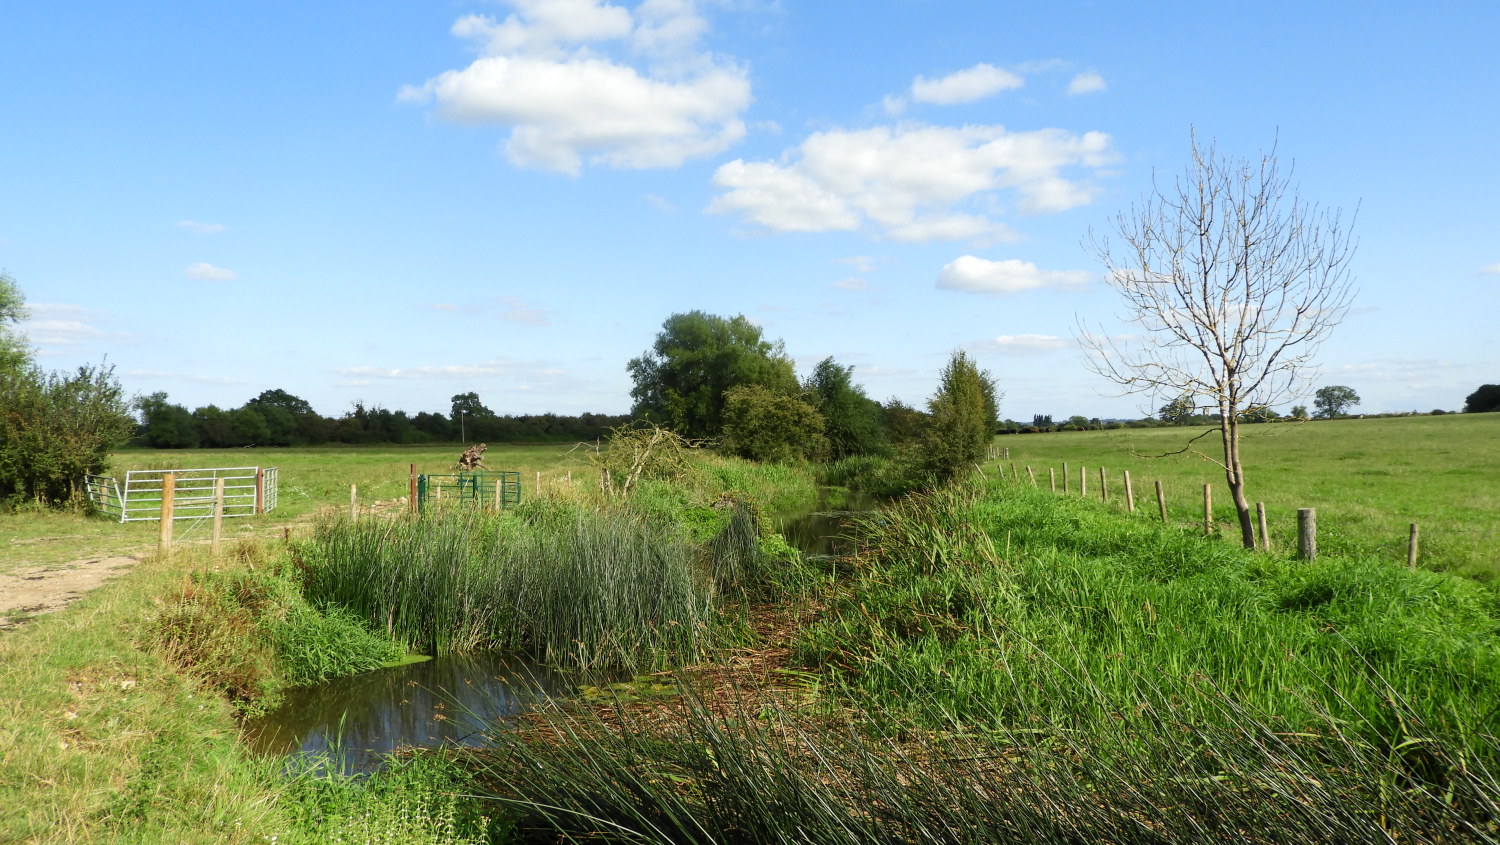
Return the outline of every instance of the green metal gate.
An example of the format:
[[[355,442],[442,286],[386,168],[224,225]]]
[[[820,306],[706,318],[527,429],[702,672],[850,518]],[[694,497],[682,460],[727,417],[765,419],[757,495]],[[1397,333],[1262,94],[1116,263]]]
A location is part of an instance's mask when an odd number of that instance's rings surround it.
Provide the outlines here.
[[[514,471],[492,471],[484,472],[461,473],[454,475],[417,475],[417,499],[419,511],[431,506],[447,503],[460,503],[504,510],[521,502],[520,472]]]

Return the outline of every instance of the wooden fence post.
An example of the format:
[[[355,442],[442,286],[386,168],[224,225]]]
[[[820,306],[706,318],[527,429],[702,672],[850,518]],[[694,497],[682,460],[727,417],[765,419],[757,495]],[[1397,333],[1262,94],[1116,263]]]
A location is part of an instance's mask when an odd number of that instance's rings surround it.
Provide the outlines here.
[[[1087,482],[1086,467],[1080,465],[1080,496],[1083,497],[1087,496],[1086,486]]]
[[[163,555],[169,555],[172,549],[173,537],[173,519],[175,488],[175,474],[167,471],[162,477],[161,505],[159,533],[159,552]]]
[[[502,480],[497,479],[495,483],[495,510],[497,513],[502,510],[503,493],[502,490]]]
[[[263,515],[265,512],[265,488],[264,467],[256,467],[255,490],[255,515]]]
[[[1130,471],[1126,469],[1123,473],[1123,481],[1126,499],[1127,509],[1128,513],[1134,513],[1135,507]]]
[[[1037,486],[1037,482],[1035,474],[1031,466],[1027,465],[1027,471],[1031,486],[1035,487]]]
[[[214,494],[211,551],[212,557],[218,557],[221,550],[221,540],[225,490],[225,481],[224,477],[217,477],[215,483],[215,490]]]
[[[1204,531],[1206,535],[1211,535],[1213,527],[1212,518],[1212,502],[1211,485],[1206,483],[1203,486],[1204,516],[1203,521]]]
[[[1055,468],[1049,467],[1049,481],[1051,492],[1055,494],[1057,492],[1056,477],[1056,472]]]
[[[1155,489],[1161,521],[1167,523],[1167,509],[1165,501],[1163,484],[1159,479],[1155,483]]]
[[[358,515],[357,485],[350,484],[350,516],[351,520],[357,519]]]
[[[1101,502],[1108,502],[1108,495],[1106,477],[1106,472],[1105,468],[1101,466],[1099,469],[1099,482],[1101,494]]]
[[[1271,547],[1267,524],[1267,516],[1265,506],[1263,502],[1257,502],[1256,507],[1258,524],[1261,542],[1262,551],[1269,552]]]
[[[1063,494],[1069,493],[1068,466],[1065,460],[1062,464],[1062,470]]]
[[[1413,568],[1417,567],[1418,553],[1419,531],[1417,523],[1411,523],[1410,527],[1407,560],[1408,566]]]
[[[1297,511],[1298,521],[1298,540],[1299,558],[1311,562],[1315,560],[1316,554],[1316,510],[1312,508],[1302,508]]]
[[[418,486],[416,468],[415,462],[409,465],[409,512],[414,515],[418,513]]]

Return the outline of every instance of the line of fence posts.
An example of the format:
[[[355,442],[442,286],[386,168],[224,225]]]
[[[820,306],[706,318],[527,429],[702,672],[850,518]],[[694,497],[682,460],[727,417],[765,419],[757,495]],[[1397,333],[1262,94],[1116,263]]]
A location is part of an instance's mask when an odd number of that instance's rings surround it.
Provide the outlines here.
[[[1309,562],[1316,560],[1316,508],[1302,508],[1297,510],[1298,530],[1298,557]],[[1258,530],[1257,549],[1268,553],[1273,550],[1265,502],[1256,502],[1255,526]],[[1206,482],[1203,486],[1203,531],[1206,536],[1212,536],[1214,531],[1212,507],[1212,485]],[[1407,566],[1415,568],[1418,562],[1420,533],[1418,523],[1410,523],[1407,547]],[[1121,474],[1127,512],[1134,513],[1136,509],[1131,473],[1127,469]],[[1168,523],[1168,516],[1164,484],[1157,479],[1154,484],[1159,517],[1162,523]],[[1109,498],[1106,467],[1098,467],[1098,479],[1101,501],[1107,503]],[[1058,469],[1048,466],[1049,489],[1054,494],[1058,492]],[[1081,497],[1087,495],[1087,468],[1079,466],[1079,492]],[[1065,460],[1062,464],[1062,493],[1070,493],[1068,464]],[[1031,465],[1026,465],[1026,474],[1032,487],[1038,487],[1036,472]],[[1018,483],[1021,479],[1017,466],[1012,462],[1010,478]],[[1003,480],[1007,477],[1003,465],[997,465],[997,476]],[[1009,459],[1009,450],[1005,449],[1005,457]]]

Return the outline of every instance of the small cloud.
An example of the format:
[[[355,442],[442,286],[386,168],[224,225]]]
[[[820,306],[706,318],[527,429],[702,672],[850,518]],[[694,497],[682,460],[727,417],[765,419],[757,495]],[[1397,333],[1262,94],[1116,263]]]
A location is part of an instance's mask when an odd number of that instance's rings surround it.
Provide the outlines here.
[[[837,259],[836,263],[846,264],[852,268],[856,273],[869,273],[874,272],[877,266],[876,260],[869,256],[860,255]]]
[[[407,380],[433,378],[469,378],[504,375],[514,373],[517,367],[506,359],[497,359],[479,364],[469,364],[434,366],[424,366],[409,368],[387,368],[368,366],[334,368],[336,374],[367,380],[379,379],[396,380]]]
[[[993,295],[1014,293],[1039,288],[1083,285],[1090,280],[1090,274],[1083,271],[1056,271],[1042,270],[1032,263],[1014,259],[991,261],[966,254],[943,267],[936,282],[937,287],[952,290]]]
[[[190,278],[208,281],[235,281],[238,277],[237,273],[231,270],[217,267],[204,261],[186,267],[185,274]]]
[[[906,98],[892,95],[886,95],[882,101],[882,107],[885,113],[892,117],[898,117],[904,114],[908,106],[908,102]]]
[[[550,320],[547,311],[520,303],[516,304],[500,313],[500,319],[509,322],[532,326],[549,326]]]
[[[1495,275],[1500,275],[1500,261],[1483,268],[1480,272],[1484,274]]]
[[[871,289],[869,282],[862,278],[854,277],[850,277],[831,283],[830,287],[842,290],[855,291],[867,291]]]
[[[1074,96],[1105,91],[1108,86],[1104,78],[1099,74],[1092,72],[1085,72],[1075,76],[1070,83],[1067,90],[1068,95]]]
[[[674,213],[678,210],[676,206],[665,198],[655,194],[644,194],[643,199],[658,210],[664,213]]]
[[[1025,81],[1022,77],[1012,72],[983,63],[932,81],[920,76],[911,84],[911,97],[914,101],[943,105],[951,105],[973,102],[1003,91],[1022,87]]]
[[[214,376],[142,370],[131,370],[123,374],[131,378],[167,381],[180,381],[192,383],[222,385],[235,385],[248,383],[242,380],[221,376]]]
[[[140,338],[132,334],[109,331],[95,324],[109,321],[109,314],[77,305],[54,303],[31,303],[26,306],[27,316],[18,326],[21,333],[44,354],[52,354],[59,351],[92,344],[133,345],[140,343]]]
[[[1022,335],[1001,335],[977,344],[980,349],[990,352],[1018,354],[1036,354],[1054,351],[1071,347],[1074,343],[1068,338],[1035,334],[1024,334]]]
[[[198,234],[203,235],[215,234],[226,231],[227,227],[222,224],[212,223],[205,223],[189,220],[179,220],[176,225]]]

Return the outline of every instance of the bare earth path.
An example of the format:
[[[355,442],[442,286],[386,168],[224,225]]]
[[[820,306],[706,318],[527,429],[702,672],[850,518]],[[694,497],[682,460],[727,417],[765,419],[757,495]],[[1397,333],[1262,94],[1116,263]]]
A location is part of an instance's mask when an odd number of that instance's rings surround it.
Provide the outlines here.
[[[123,555],[109,555],[80,560],[61,565],[45,565],[16,569],[0,574],[0,629],[12,626],[20,619],[55,610],[127,570],[139,561],[139,557]]]

